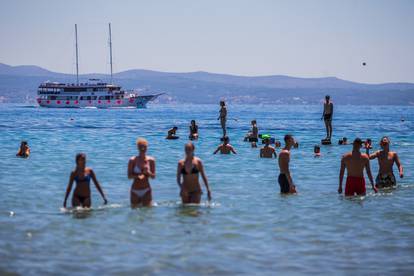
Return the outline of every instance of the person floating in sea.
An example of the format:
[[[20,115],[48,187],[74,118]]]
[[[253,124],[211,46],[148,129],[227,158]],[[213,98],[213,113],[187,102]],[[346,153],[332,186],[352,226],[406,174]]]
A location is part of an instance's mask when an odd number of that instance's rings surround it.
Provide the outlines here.
[[[21,144],[19,149],[17,153],[16,154],[17,157],[28,158],[30,155],[30,147],[28,145],[27,141],[21,141]]]
[[[353,148],[352,152],[349,152],[344,155],[341,160],[341,165],[339,179],[339,184],[338,193],[341,194],[342,192],[342,186],[345,169],[347,170],[347,176],[345,190],[345,196],[364,195],[366,194],[365,180],[364,175],[364,169],[365,169],[369,178],[372,187],[375,193],[377,189],[374,185],[373,177],[372,177],[370,165],[369,156],[360,152],[361,147],[363,142],[360,138],[356,138],[353,143]]]
[[[348,141],[346,137],[344,137],[338,141],[338,145],[348,145]]]
[[[180,138],[178,137],[180,136],[176,136],[176,133],[178,129],[179,128],[175,126],[169,130],[168,131],[166,139],[173,140]]]
[[[199,136],[198,131],[198,125],[197,125],[195,120],[191,120],[191,123],[189,128],[190,132],[189,137],[190,140],[197,140]]]
[[[128,165],[128,178],[133,180],[130,192],[130,197],[131,207],[137,207],[141,205],[145,207],[149,207],[152,206],[152,190],[149,182],[149,178],[155,179],[156,175],[156,166],[154,158],[146,155],[148,143],[145,139],[139,138],[136,143],[139,154],[130,158]]]
[[[265,144],[260,150],[260,157],[263,158],[277,158],[277,154],[275,148],[270,145],[270,140],[269,138],[265,138],[264,140]]]
[[[292,135],[288,134],[284,136],[285,146],[279,154],[278,163],[280,171],[279,177],[278,178],[278,182],[280,186],[280,192],[283,194],[291,194],[296,193],[296,186],[295,186],[291,177],[289,166],[290,158],[290,152],[291,148],[296,144],[295,140]]]
[[[191,203],[195,204],[199,204],[201,200],[202,191],[199,179],[200,173],[206,187],[208,200],[211,201],[211,192],[208,184],[208,180],[204,170],[203,164],[200,158],[199,158],[194,155],[195,147],[193,143],[190,142],[185,145],[185,158],[178,162],[177,171],[177,183],[180,188],[180,194],[183,204],[187,204]]]
[[[227,119],[227,108],[225,102],[226,101],[220,101],[220,105],[221,107],[219,112],[219,116],[217,120],[220,120],[221,126],[223,133],[223,137],[227,135],[226,125]]]
[[[398,169],[400,178],[404,177],[403,167],[400,162],[399,156],[396,152],[390,151],[390,139],[385,136],[380,140],[380,145],[383,150],[377,151],[369,156],[370,160],[377,158],[379,165],[379,171],[375,181],[377,188],[383,188],[396,186],[396,179],[393,172],[393,167],[394,163],[396,164]]]
[[[90,180],[92,179],[94,183],[96,188],[101,195],[104,201],[104,204],[107,204],[107,200],[105,195],[98,181],[94,172],[91,167],[86,167],[86,156],[83,152],[76,155],[76,168],[71,173],[64,200],[63,207],[66,208],[67,203],[67,199],[72,190],[73,182],[76,182],[76,186],[72,198],[72,207],[76,207],[80,206],[84,208],[91,208],[91,201]]]
[[[323,114],[321,120],[323,119],[325,123],[326,130],[327,136],[326,135],[326,140],[331,140],[332,134],[332,127],[333,111],[334,109],[333,104],[330,100],[330,96],[326,94],[325,99]]]
[[[315,145],[314,148],[314,157],[321,157],[321,153],[320,151],[321,149],[319,145]]]
[[[237,154],[235,150],[232,145],[229,144],[230,140],[228,136],[224,136],[223,139],[223,143],[219,145],[217,149],[214,151],[214,155],[215,154],[220,151],[221,154],[231,154],[229,153]]]

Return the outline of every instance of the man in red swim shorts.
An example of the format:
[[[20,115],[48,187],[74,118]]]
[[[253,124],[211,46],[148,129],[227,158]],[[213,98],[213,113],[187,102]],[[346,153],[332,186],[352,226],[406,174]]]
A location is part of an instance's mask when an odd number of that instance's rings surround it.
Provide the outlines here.
[[[347,176],[345,190],[345,196],[364,195],[366,194],[365,182],[364,173],[365,168],[371,184],[374,191],[377,192],[373,179],[371,172],[369,158],[368,154],[362,154],[360,150],[362,146],[362,141],[360,138],[356,138],[353,143],[353,148],[352,152],[348,152],[342,157],[341,164],[338,193],[342,194],[342,188],[343,180],[345,169],[347,169]]]

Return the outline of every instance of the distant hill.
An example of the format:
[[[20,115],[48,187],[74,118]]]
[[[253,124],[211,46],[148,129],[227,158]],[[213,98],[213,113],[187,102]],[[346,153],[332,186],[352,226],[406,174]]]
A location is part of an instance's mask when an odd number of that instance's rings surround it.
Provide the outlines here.
[[[241,103],[300,104],[308,104],[319,103],[327,93],[331,94],[336,103],[349,104],[414,105],[414,84],[406,83],[363,84],[340,79],[335,77],[315,78],[299,78],[280,75],[251,77],[203,72],[174,73],[135,69],[121,72],[114,74],[114,82],[121,85],[126,89],[142,88],[148,93],[161,92],[168,93],[159,101],[167,102],[215,103],[222,98],[232,102]],[[73,83],[76,78],[72,75],[53,72],[37,66],[28,65],[18,66],[12,66],[0,63],[0,102],[34,102],[37,86],[46,80]],[[99,78],[103,80],[108,80],[109,76],[105,74],[85,74],[80,76],[81,81],[85,82],[90,78]]]

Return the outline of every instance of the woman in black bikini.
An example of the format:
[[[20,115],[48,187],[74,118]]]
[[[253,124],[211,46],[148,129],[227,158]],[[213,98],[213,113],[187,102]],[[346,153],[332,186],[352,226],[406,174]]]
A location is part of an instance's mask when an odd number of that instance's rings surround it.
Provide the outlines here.
[[[152,206],[152,192],[151,187],[149,182],[149,178],[155,178],[155,158],[145,155],[148,147],[148,142],[144,139],[137,139],[137,147],[140,155],[131,157],[128,164],[128,178],[133,179],[133,183],[131,187],[130,194],[130,200],[132,208],[136,207],[140,205],[148,207]]]
[[[201,186],[199,182],[199,175],[200,173],[206,187],[207,191],[208,200],[211,201],[211,192],[209,187],[208,182],[201,159],[194,156],[195,146],[190,142],[185,145],[185,159],[179,160],[177,168],[177,182],[181,190],[180,195],[182,199],[182,203],[185,204],[192,203],[199,204],[201,200],[202,191]]]
[[[90,208],[91,206],[91,201],[90,180],[92,179],[97,189],[101,195],[104,201],[104,204],[107,204],[107,200],[103,191],[95,175],[94,171],[90,168],[86,166],[86,155],[82,153],[76,154],[76,168],[71,173],[64,200],[63,207],[66,208],[67,203],[67,199],[72,189],[73,183],[75,180],[76,184],[72,199],[72,207],[76,207],[78,206]]]
[[[192,140],[197,140],[199,135],[198,134],[198,125],[197,125],[195,120],[191,120],[190,128],[189,126],[190,132],[189,139]]]

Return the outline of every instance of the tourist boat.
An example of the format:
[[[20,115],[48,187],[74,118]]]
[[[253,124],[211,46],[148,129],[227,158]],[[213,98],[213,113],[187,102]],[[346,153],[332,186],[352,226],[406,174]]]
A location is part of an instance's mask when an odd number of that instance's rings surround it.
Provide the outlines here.
[[[98,79],[91,79],[86,83],[79,83],[78,57],[77,26],[75,23],[76,57],[76,83],[68,84],[53,82],[44,82],[38,87],[37,96],[37,101],[40,107],[67,108],[84,108],[88,107],[105,108],[117,108],[128,107],[145,108],[147,103],[157,98],[162,94],[148,95],[141,95],[135,91],[126,91],[121,89],[121,86],[112,84],[112,53],[111,30],[111,26],[109,23],[109,36],[111,75],[111,83],[102,82]]]

